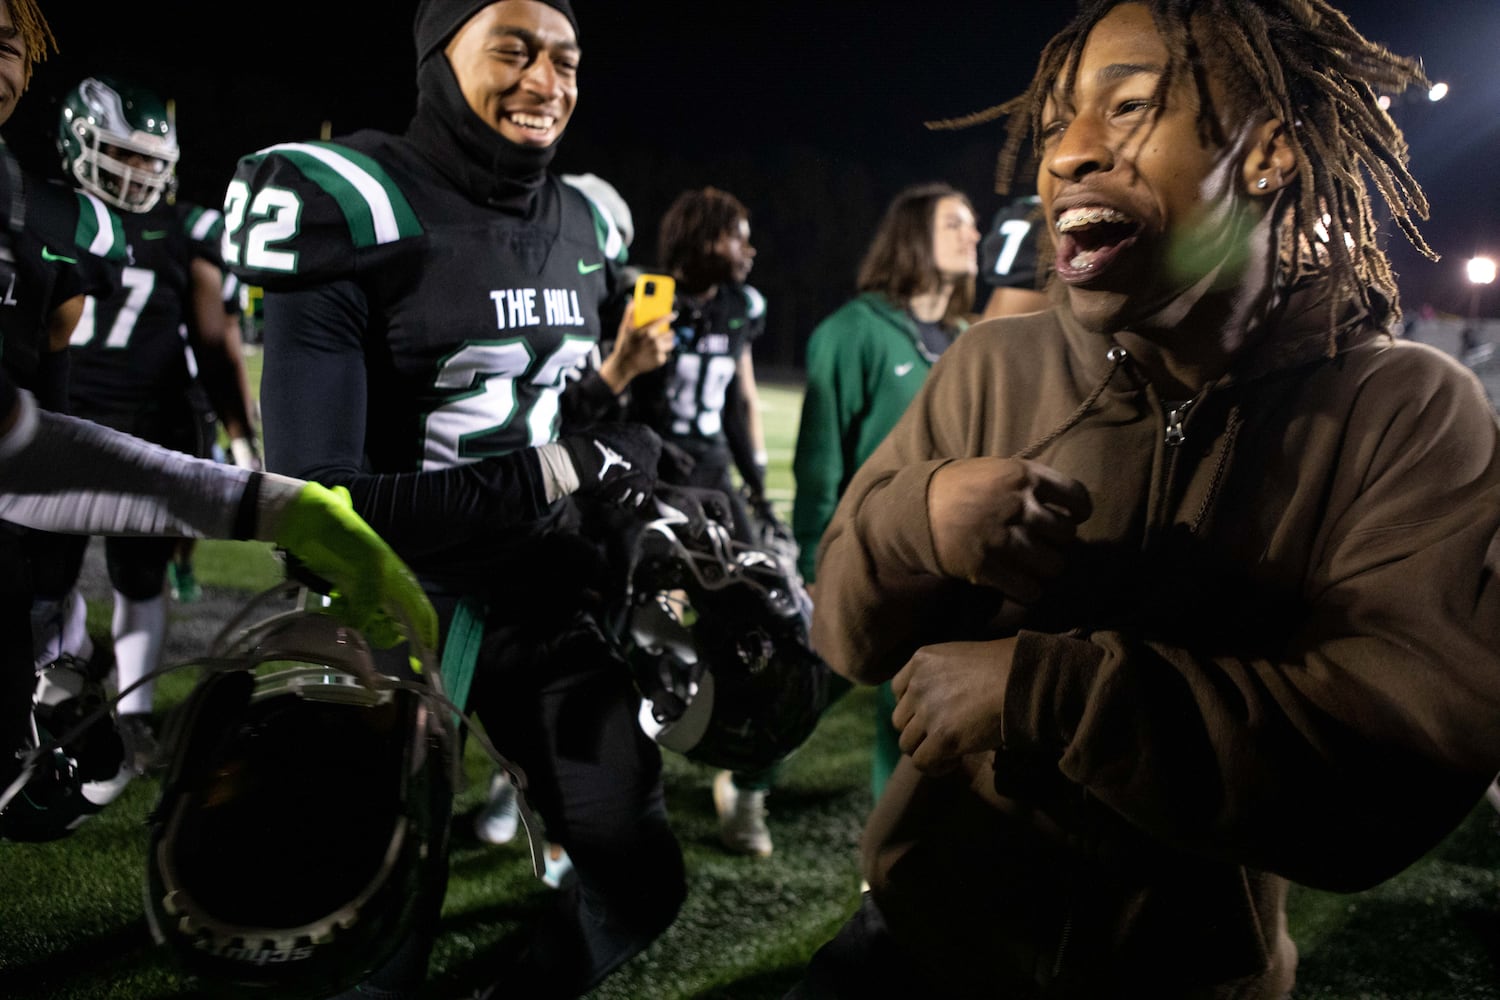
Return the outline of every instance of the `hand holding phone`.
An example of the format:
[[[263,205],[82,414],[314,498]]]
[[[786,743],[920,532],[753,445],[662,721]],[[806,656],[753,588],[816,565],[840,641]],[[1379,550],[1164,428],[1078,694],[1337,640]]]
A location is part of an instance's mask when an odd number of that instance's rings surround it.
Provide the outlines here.
[[[634,323],[637,328],[650,325],[671,314],[674,305],[675,289],[675,281],[673,277],[661,274],[643,273],[637,278],[634,288]]]

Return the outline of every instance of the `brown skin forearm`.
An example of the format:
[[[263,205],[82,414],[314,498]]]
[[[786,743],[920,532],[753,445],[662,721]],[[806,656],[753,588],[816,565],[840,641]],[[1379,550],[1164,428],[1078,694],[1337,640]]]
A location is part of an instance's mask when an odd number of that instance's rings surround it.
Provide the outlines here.
[[[198,257],[192,261],[192,295],[189,336],[199,367],[200,377],[219,418],[231,438],[253,436],[248,404],[249,390],[243,362],[238,324],[230,321],[223,308],[221,272],[217,266]]]

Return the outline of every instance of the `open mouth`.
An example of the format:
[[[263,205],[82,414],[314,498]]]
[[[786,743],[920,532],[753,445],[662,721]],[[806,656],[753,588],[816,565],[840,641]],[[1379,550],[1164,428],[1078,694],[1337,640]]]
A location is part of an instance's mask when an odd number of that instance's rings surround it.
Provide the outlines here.
[[[1092,280],[1107,270],[1120,252],[1134,243],[1141,228],[1140,222],[1115,209],[1101,206],[1086,206],[1067,209],[1060,214],[1056,223],[1056,271],[1061,279],[1070,283],[1082,283]]]

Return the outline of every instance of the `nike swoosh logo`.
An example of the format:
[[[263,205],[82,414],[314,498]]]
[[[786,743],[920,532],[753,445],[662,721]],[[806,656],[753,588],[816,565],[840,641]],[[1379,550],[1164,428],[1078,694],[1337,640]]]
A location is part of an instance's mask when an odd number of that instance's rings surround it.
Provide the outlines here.
[[[894,367],[894,373],[896,377],[903,377],[911,372],[914,367],[914,362],[906,362],[908,363],[899,364]]]
[[[580,258],[577,263],[577,270],[580,275],[588,275],[598,270],[604,266],[603,262],[588,265]]]
[[[45,261],[59,261],[72,264],[76,264],[78,259],[59,254],[53,253],[44,245],[41,252],[42,259]]]
[[[168,232],[164,230],[151,230],[142,232],[142,239],[149,241],[153,241],[167,238]]]

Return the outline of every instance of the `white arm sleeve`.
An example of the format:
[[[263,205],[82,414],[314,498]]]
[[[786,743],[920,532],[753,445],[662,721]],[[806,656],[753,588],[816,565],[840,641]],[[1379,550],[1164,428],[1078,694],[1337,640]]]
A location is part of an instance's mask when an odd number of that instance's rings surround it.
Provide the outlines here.
[[[20,393],[21,416],[0,440],[0,519],[44,530],[103,535],[146,535],[233,538],[237,512],[252,472],[175,452],[91,422],[38,409],[29,393]],[[262,480],[257,506],[284,506],[303,483],[269,475]]]

